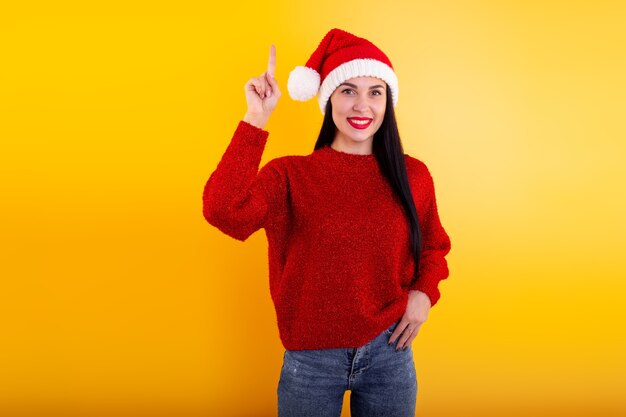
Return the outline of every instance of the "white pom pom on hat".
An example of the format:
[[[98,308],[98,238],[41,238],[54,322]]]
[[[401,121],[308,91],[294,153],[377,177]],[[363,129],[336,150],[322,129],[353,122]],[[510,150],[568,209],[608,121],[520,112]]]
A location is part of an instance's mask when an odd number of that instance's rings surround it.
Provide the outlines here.
[[[305,66],[298,66],[290,72],[287,85],[289,94],[292,99],[300,101],[307,101],[319,93],[318,100],[321,112],[324,113],[327,102],[335,89],[342,83],[351,78],[364,76],[368,76],[380,78],[388,84],[391,90],[394,108],[398,99],[398,81],[392,65],[388,58],[381,50],[368,40],[356,36],[340,29],[334,28],[327,33],[307,62]]]
[[[291,97],[295,100],[302,101],[306,101],[314,97],[318,92],[320,85],[320,74],[313,69],[305,66],[297,66],[289,75],[287,88]]]

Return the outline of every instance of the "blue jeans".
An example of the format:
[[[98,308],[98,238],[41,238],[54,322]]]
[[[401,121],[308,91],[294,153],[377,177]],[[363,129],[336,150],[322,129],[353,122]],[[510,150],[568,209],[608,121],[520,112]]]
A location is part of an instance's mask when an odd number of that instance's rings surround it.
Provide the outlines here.
[[[388,346],[389,338],[397,325],[397,321],[365,345],[355,348],[346,348],[311,350],[285,350],[277,391],[278,397],[278,417],[340,417],[344,393],[350,389],[350,408],[352,417],[371,417],[375,416],[394,417],[414,416],[417,391],[417,380],[411,345],[405,350],[394,351],[398,342]]]

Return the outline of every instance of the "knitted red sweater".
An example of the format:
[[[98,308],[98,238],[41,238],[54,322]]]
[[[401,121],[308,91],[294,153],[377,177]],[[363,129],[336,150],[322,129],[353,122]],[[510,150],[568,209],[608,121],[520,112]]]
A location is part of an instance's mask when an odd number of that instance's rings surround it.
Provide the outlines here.
[[[450,240],[442,226],[438,215],[432,178],[425,164],[405,154],[408,176],[421,227],[423,243],[419,277],[415,277],[415,263],[411,249],[408,218],[392,189],[380,171],[374,155],[358,155],[337,151],[328,146],[314,151],[309,155],[285,156],[271,160],[258,170],[269,132],[240,120],[229,145],[205,186],[203,194],[203,215],[209,223],[233,238],[243,241],[260,228],[264,228],[268,242],[269,275],[270,291],[276,312],[280,338],[285,349],[292,350],[360,347],[370,341],[404,314],[410,288],[427,293],[433,307],[439,298],[438,282],[448,277],[446,255],[450,249]]]

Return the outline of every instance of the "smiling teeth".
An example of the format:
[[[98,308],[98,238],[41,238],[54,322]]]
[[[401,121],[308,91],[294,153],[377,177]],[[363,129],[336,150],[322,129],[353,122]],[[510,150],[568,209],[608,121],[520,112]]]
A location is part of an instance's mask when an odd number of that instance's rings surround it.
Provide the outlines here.
[[[370,123],[370,120],[357,120],[351,119],[351,122],[357,124],[362,124],[362,125]]]

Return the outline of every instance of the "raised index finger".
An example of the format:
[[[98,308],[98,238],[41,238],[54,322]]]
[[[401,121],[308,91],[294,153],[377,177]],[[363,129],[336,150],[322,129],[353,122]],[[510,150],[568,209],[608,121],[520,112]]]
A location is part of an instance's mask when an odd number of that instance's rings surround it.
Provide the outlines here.
[[[274,44],[271,44],[270,48],[270,52],[267,70],[273,76],[275,75],[276,61],[276,52]]]

